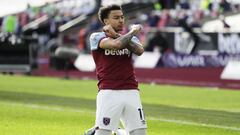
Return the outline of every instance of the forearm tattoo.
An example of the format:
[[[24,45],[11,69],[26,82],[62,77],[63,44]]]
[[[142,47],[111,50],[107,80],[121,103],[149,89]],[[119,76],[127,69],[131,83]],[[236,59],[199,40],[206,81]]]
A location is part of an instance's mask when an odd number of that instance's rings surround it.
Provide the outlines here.
[[[134,35],[135,34],[131,31],[126,34],[115,39],[116,41],[120,41],[121,45],[121,48],[125,48],[130,42],[132,38]]]
[[[141,44],[137,43],[131,41],[126,47],[128,49],[135,54],[140,55],[141,55],[144,50],[143,46]]]

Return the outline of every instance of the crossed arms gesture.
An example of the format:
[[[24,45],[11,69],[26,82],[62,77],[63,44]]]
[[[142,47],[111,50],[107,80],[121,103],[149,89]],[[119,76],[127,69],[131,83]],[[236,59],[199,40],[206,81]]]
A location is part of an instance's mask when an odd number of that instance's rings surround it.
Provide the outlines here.
[[[116,32],[115,31],[110,25],[105,25],[103,28],[103,30],[105,33],[109,38],[103,39],[100,43],[100,48],[107,49],[112,49],[117,50],[125,48],[129,49],[130,51],[139,56],[144,52],[144,49],[141,43],[139,43],[131,41],[132,37],[136,35],[142,30],[142,26],[138,24],[131,26],[131,30],[127,33],[128,34],[122,35]]]

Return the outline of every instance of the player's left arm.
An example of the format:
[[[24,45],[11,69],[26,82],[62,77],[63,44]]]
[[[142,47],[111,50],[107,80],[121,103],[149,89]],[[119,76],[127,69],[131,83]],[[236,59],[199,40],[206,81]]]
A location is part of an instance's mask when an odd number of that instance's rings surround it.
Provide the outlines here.
[[[131,41],[126,47],[128,49],[135,54],[139,56],[143,54],[144,50],[143,46],[140,42],[136,42],[132,40]]]
[[[143,51],[144,53],[144,49],[143,46],[136,37],[133,37],[131,41],[130,41],[128,45],[126,45],[127,50],[128,49],[135,54],[139,56],[142,55]],[[109,25],[107,25],[103,27],[103,30],[107,36],[112,38],[114,39],[120,37],[121,35],[114,31],[114,29]]]

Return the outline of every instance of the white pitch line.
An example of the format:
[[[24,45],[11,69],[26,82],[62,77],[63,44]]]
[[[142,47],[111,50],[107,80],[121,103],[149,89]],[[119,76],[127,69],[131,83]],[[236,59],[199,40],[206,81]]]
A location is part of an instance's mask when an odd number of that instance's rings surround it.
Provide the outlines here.
[[[0,104],[10,105],[13,106],[21,106],[28,107],[34,109],[50,110],[57,111],[63,111],[67,112],[66,111],[70,112],[85,113],[87,112],[89,114],[95,115],[96,114],[91,112],[91,114],[90,111],[86,111],[77,109],[65,108],[54,106],[49,106],[34,104],[23,104],[19,103],[5,102],[0,102]]]
[[[240,128],[236,127],[232,127],[221,125],[215,125],[211,124],[199,123],[187,121],[179,120],[167,119],[159,118],[149,117],[146,119],[152,120],[164,122],[175,123],[185,125],[190,125],[203,127],[214,128],[224,129],[227,130],[240,131]]]
[[[169,119],[159,118],[151,117],[147,117],[148,120],[151,120],[164,122],[175,123],[185,125],[190,125],[204,127],[212,128],[216,128],[235,131],[240,131],[240,128],[238,127],[233,127],[221,125],[217,125],[201,123],[192,122],[188,121],[178,120]],[[77,109],[64,108],[51,106],[47,106],[34,104],[24,104],[16,103],[4,102],[0,102],[0,104],[3,104],[15,106],[23,106],[35,109],[51,110],[58,111],[68,111],[73,112],[84,113],[88,112],[88,113],[91,111],[85,111]],[[90,113],[90,114],[95,115],[95,111],[94,113]]]

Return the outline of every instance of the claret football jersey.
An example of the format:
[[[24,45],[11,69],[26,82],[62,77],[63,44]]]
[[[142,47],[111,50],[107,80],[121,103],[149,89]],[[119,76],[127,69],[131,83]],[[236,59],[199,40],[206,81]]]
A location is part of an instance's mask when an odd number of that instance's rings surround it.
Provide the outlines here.
[[[105,34],[104,32],[95,32],[97,33],[92,33],[90,37],[90,46],[92,53],[93,58],[96,65],[96,72],[98,80],[98,86],[99,90],[106,89],[120,90],[123,89],[138,89],[138,83],[136,80],[135,74],[132,62],[132,54],[129,50],[125,48],[120,50],[117,50],[103,49],[99,47],[100,41],[105,38],[108,38]],[[138,38],[133,36],[132,41],[137,42],[139,42]]]

